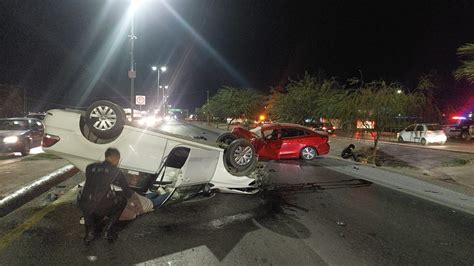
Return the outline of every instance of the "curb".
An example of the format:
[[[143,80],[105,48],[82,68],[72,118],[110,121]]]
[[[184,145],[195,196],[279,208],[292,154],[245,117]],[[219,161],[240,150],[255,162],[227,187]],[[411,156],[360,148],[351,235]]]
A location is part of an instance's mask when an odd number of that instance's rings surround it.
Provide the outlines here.
[[[228,131],[220,129],[207,126],[195,124],[190,122],[184,121],[184,123],[195,127],[201,129],[214,132],[215,133],[220,134]]]
[[[47,191],[52,187],[60,183],[79,172],[79,170],[72,165],[67,165],[47,175],[43,176],[39,178],[34,182],[10,194],[4,198],[0,200],[0,218],[5,216],[43,193]]]

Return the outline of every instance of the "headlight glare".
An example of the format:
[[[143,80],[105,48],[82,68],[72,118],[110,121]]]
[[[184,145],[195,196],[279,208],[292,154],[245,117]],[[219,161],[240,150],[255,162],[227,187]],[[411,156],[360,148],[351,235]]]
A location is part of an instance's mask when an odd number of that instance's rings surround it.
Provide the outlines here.
[[[10,137],[5,137],[3,140],[4,143],[14,143],[18,142],[18,137],[16,136],[8,136]]]

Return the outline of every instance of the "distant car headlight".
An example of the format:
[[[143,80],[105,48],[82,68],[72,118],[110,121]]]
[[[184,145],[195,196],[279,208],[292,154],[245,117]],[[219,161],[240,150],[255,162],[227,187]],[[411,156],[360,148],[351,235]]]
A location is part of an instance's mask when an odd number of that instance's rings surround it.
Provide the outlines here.
[[[18,137],[16,136],[8,136],[10,137],[5,137],[3,140],[4,143],[14,143],[18,142]]]

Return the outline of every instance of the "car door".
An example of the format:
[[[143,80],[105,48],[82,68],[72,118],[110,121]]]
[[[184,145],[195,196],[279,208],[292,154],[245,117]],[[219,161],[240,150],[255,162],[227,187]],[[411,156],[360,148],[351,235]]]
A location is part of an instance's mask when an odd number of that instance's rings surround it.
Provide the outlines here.
[[[415,127],[415,125],[410,125],[404,130],[400,133],[400,135],[403,139],[403,141],[412,142],[413,142],[413,134]]]
[[[304,145],[303,141],[305,134],[305,132],[297,128],[289,127],[281,128],[281,139],[282,143],[281,145],[280,154],[279,154],[281,159],[286,158],[299,158],[299,153],[301,149]]]
[[[257,154],[258,154],[260,158],[272,160],[276,160],[280,159],[280,155],[279,157],[282,142],[280,138],[280,133],[278,128],[269,128],[267,129],[263,129],[262,132],[262,140],[263,144],[258,146]]]
[[[425,129],[423,124],[417,124],[415,128],[415,130],[413,134],[414,137],[412,138],[414,139],[413,142],[421,142],[421,140],[424,136]]]

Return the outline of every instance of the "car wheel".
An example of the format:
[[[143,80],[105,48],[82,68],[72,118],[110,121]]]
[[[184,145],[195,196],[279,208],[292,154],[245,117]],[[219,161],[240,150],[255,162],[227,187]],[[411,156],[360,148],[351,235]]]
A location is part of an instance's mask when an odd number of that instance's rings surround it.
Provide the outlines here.
[[[427,140],[424,138],[421,139],[421,144],[425,146],[428,144]]]
[[[217,140],[215,141],[219,144],[223,144],[227,146],[231,144],[234,140],[238,139],[237,138],[234,134],[227,132],[218,136]]]
[[[309,161],[314,159],[317,155],[317,153],[316,149],[310,146],[306,146],[300,151],[300,155],[301,159]]]
[[[21,155],[24,156],[29,155],[30,153],[30,148],[31,150],[30,143],[27,141],[25,141],[23,148],[21,152]]]
[[[467,132],[463,132],[461,135],[462,139],[468,141],[471,139],[471,135]]]
[[[100,138],[108,139],[113,138],[119,135],[123,128],[124,124],[124,120],[123,111],[120,107],[113,103],[108,101],[97,101],[92,104],[86,111],[86,124],[95,135]]]
[[[230,171],[229,172],[234,175],[245,175],[249,173],[254,170],[257,164],[257,159],[254,147],[248,140],[244,139],[235,139],[224,152],[224,158]]]
[[[403,143],[404,141],[402,137],[400,136],[398,139],[399,144],[400,143]]]

